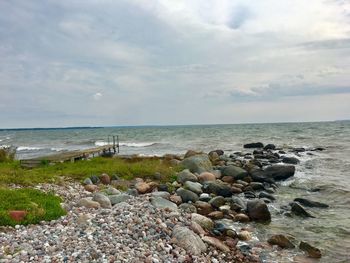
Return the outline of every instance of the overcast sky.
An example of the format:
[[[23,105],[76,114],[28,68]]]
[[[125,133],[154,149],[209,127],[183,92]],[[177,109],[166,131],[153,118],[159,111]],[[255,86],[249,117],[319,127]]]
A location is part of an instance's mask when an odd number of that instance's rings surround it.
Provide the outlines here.
[[[350,1],[346,0],[173,0],[48,0],[42,1],[0,0],[0,127],[34,127],[169,124],[230,123],[333,120],[350,118]]]

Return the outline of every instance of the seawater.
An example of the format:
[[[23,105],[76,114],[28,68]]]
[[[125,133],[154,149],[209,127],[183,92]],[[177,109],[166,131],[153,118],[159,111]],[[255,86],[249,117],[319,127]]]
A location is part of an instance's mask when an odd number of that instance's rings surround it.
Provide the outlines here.
[[[207,152],[214,149],[221,149],[228,153],[242,150],[243,143],[260,141],[264,143],[273,143],[278,146],[289,147],[324,147],[326,151],[316,152],[312,155],[302,154],[300,164],[293,179],[282,183],[279,187],[276,194],[277,200],[269,206],[274,218],[270,225],[254,225],[257,229],[257,238],[264,241],[272,234],[281,233],[293,235],[297,240],[305,240],[322,250],[323,256],[320,262],[350,262],[350,121],[338,121],[336,122],[301,123],[255,124],[217,125],[130,127],[84,128],[52,129],[0,130],[0,145],[12,145],[17,147],[17,158],[22,159],[45,155],[70,150],[90,148],[106,144],[109,135],[119,135],[121,154],[162,155],[168,153],[174,153],[183,154],[189,149],[199,150]],[[280,207],[289,203],[296,197],[302,197],[326,203],[331,206],[326,209],[308,209],[317,217],[314,219],[304,219],[296,217],[286,217],[280,213]],[[295,250],[284,252],[276,251],[276,255],[266,255],[266,262],[293,262],[293,254],[301,251]],[[314,188],[320,189],[315,193]]]

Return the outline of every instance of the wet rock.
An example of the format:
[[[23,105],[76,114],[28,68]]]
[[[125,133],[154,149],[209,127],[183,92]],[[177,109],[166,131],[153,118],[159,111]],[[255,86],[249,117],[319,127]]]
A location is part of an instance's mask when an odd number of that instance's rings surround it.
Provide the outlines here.
[[[259,190],[263,190],[264,188],[264,184],[260,182],[251,182],[249,185],[252,189],[256,191]]]
[[[299,148],[294,148],[293,151],[298,153],[303,152],[307,151],[305,150],[307,149],[301,147]]]
[[[246,202],[241,199],[241,198],[234,196],[232,196],[231,210],[232,209],[236,211],[246,210]]]
[[[268,241],[271,245],[277,245],[282,248],[293,248],[295,247],[293,243],[285,236],[281,234],[277,234],[279,235],[274,235],[269,238]]]
[[[183,184],[187,181],[197,182],[198,180],[197,176],[192,173],[187,169],[186,169],[181,172],[177,174],[177,181],[182,184]]]
[[[259,198],[263,199],[261,198],[266,198],[273,201],[277,199],[272,195],[268,193],[263,191],[264,192],[260,192],[259,194]]]
[[[218,154],[216,153],[218,152],[212,151],[208,153],[209,158],[212,163],[214,164],[218,162],[219,160],[220,159]]]
[[[218,239],[213,237],[205,236],[201,238],[203,239],[202,240],[210,245],[215,247],[220,250],[224,252],[229,252],[230,250],[230,248],[221,241]]]
[[[308,253],[309,256],[313,258],[321,258],[322,256],[320,249],[317,248],[303,241],[301,241],[299,247],[302,250]]]
[[[207,182],[203,184],[203,188],[204,192],[211,193],[212,193],[218,196],[228,197],[232,196],[232,191],[230,185],[224,183],[218,180],[214,182]]]
[[[297,164],[301,161],[297,158],[295,157],[283,157],[282,160],[283,163],[292,164]]]
[[[172,236],[174,240],[177,245],[183,248],[189,253],[195,255],[199,255],[207,250],[206,246],[199,236],[192,231],[186,227],[175,226],[173,230]]]
[[[234,178],[236,180],[240,180],[248,176],[248,172],[245,170],[241,168],[236,166],[230,165],[231,166],[226,166],[222,171],[222,175],[225,176],[230,176]]]
[[[251,200],[247,202],[247,212],[250,219],[254,221],[263,222],[267,222],[271,221],[271,215],[266,204],[261,200]]]
[[[275,180],[285,180],[294,175],[295,171],[295,167],[292,165],[273,165],[268,167],[264,170],[257,170],[251,173],[251,176],[254,181],[263,182],[272,182]]]
[[[255,199],[257,197],[254,192],[250,191],[246,191],[248,192],[244,192],[244,196],[249,199]]]
[[[199,195],[203,193],[202,189],[202,185],[200,183],[196,182],[186,181],[184,185],[183,184],[183,188],[191,191]]]
[[[228,214],[231,210],[231,209],[229,205],[224,205],[222,206],[221,207],[220,205],[219,210],[225,214]]]
[[[235,218],[235,221],[241,222],[246,223],[244,222],[249,222],[250,220],[248,216],[245,214],[242,213],[235,215],[234,220]]]
[[[310,200],[303,198],[295,198],[294,201],[299,203],[305,206],[310,207],[327,208],[330,206],[324,203],[319,202]]]
[[[221,179],[223,182],[231,184],[235,182],[235,179],[231,176],[223,176]]]
[[[220,156],[224,155],[224,151],[220,149],[216,150],[209,152],[209,156],[210,154],[210,153],[214,152],[218,154]]]
[[[158,208],[163,209],[167,209],[173,211],[177,211],[177,205],[174,203],[168,200],[161,197],[152,197],[151,200],[152,205]]]
[[[109,175],[105,173],[103,173],[102,175],[101,173],[100,179],[101,183],[106,185],[110,184],[111,181]]]
[[[111,208],[112,206],[112,205],[109,198],[105,195],[100,193],[96,193],[96,195],[95,193],[92,200],[98,202],[100,204],[102,208]]]
[[[207,171],[211,171],[212,169],[212,165],[207,154],[201,154],[193,156],[184,159],[181,163],[182,166],[190,170],[191,172],[200,174],[201,173]]]
[[[263,143],[259,142],[255,142],[257,143],[252,143],[244,144],[244,146],[242,147],[247,148],[262,148],[264,147]]]
[[[131,195],[125,194],[120,194],[118,195],[109,195],[108,197],[112,205],[119,204],[117,203],[125,202],[133,197],[129,196]]]
[[[176,194],[181,197],[182,201],[186,203],[189,202],[195,203],[199,198],[197,194],[189,190],[183,188],[179,188],[178,190],[177,188]]]
[[[315,218],[315,216],[314,216],[308,212],[307,212],[305,208],[296,202],[293,202],[290,204],[291,208],[291,212],[296,215],[298,216],[305,217]]]
[[[216,180],[216,176],[213,174],[209,172],[205,172],[201,173],[198,177],[198,180],[201,182],[211,181],[215,181]]]
[[[207,193],[202,193],[199,198],[199,200],[205,202],[209,202],[211,199],[210,195]]]
[[[211,205],[209,203],[201,201],[197,201],[194,205],[197,209],[197,213],[198,213],[202,215],[207,215],[213,211],[213,209]]]
[[[239,232],[238,235],[237,235],[240,240],[244,241],[248,241],[252,238],[250,233],[247,231],[246,230]]]
[[[264,146],[264,150],[275,150],[276,148],[277,147],[273,144],[268,144]]]
[[[192,213],[191,215],[191,219],[194,223],[195,222],[201,226],[204,230],[208,230],[209,231],[213,229],[214,225],[213,221],[210,219],[202,215],[196,213]]]
[[[203,154],[203,152],[199,152],[194,150],[189,150],[185,153],[184,158],[188,158],[199,154]]]
[[[232,193],[234,194],[238,194],[242,193],[242,189],[232,186],[231,189]]]
[[[209,201],[209,204],[215,208],[218,208],[226,203],[226,201],[224,197],[220,196],[217,196],[213,198]]]

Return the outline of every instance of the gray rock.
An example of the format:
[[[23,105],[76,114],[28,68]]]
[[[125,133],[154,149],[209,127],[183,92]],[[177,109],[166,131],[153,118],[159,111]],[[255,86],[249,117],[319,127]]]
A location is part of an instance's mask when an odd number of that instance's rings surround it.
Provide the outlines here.
[[[121,194],[121,192],[113,187],[109,186],[111,187],[109,187],[103,191],[108,195],[116,195]]]
[[[230,186],[229,185],[218,180],[217,181],[205,182],[207,183],[203,184],[203,188],[204,192],[211,193],[213,193],[218,196],[229,197],[233,196],[232,195],[232,190]]]
[[[183,184],[187,181],[197,182],[198,180],[197,176],[190,172],[190,170],[186,169],[181,172],[177,174],[177,181],[182,184]]]
[[[124,202],[132,198],[131,197],[131,196],[127,194],[120,194],[118,195],[109,195],[108,197],[112,205],[118,204],[119,203]]]
[[[180,196],[183,202],[190,202],[194,203],[195,202],[199,199],[198,195],[191,191],[183,188],[179,188],[178,190],[177,188],[176,194]]]
[[[255,142],[257,143],[252,143],[244,144],[244,148],[262,148],[264,147],[263,143],[259,142]]]
[[[151,200],[152,205],[158,208],[164,209],[168,209],[172,211],[177,211],[178,209],[176,204],[168,200],[161,197],[152,197]]]
[[[83,183],[84,185],[88,185],[93,184],[92,180],[89,178],[85,178],[87,179],[84,179]]]
[[[271,215],[265,202],[257,199],[258,200],[251,200],[247,202],[247,213],[251,220],[261,222],[267,222],[271,221]]]
[[[230,165],[231,166],[226,166],[222,171],[222,175],[225,176],[230,176],[234,178],[236,180],[240,180],[248,176],[248,172],[245,170],[241,168],[236,166]]]
[[[207,171],[211,171],[212,169],[212,164],[207,154],[200,154],[198,155],[192,156],[185,159],[181,162],[181,165],[185,168],[189,169],[191,172],[200,174],[201,173]]]
[[[259,193],[259,197],[260,199],[265,198],[266,198],[273,201],[277,199],[273,196],[273,195],[263,191]]]
[[[263,190],[264,188],[264,184],[260,182],[252,182],[248,185],[254,190]]]
[[[213,198],[209,201],[209,205],[210,203],[213,207],[218,208],[226,203],[226,201],[224,197],[220,196],[217,196]]]
[[[187,182],[185,182],[183,187],[186,189],[191,191],[199,195],[203,193],[202,188],[202,184],[201,184],[197,182],[185,181]]]
[[[298,216],[305,217],[315,218],[315,216],[314,216],[308,212],[306,210],[303,206],[296,202],[293,202],[290,204],[291,208],[291,212],[296,215]]]
[[[126,192],[128,195],[135,196],[135,197],[139,195],[138,191],[136,190],[138,189],[128,189]]]
[[[165,199],[169,199],[170,197],[170,193],[165,191],[156,191],[158,192],[153,192],[150,194],[154,197],[160,197]]]
[[[202,215],[196,213],[192,213],[191,216],[191,220],[196,223],[198,224],[204,229],[209,231],[213,229],[214,225],[214,222],[210,219]]]
[[[264,170],[256,170],[251,173],[251,176],[254,181],[261,182],[267,182],[272,183],[276,180],[284,180],[294,175],[295,171],[295,167],[292,165],[273,165],[268,167]]]
[[[101,206],[98,202],[94,201],[90,198],[83,198],[81,199],[80,199],[77,205],[79,206],[83,206],[89,208],[94,208],[96,209],[100,207]]]
[[[172,236],[174,239],[176,244],[181,247],[185,249],[189,254],[195,255],[199,255],[207,250],[206,246],[199,236],[192,231],[186,227],[175,226],[173,230]]]
[[[231,209],[236,210],[234,211],[239,211],[246,210],[246,208],[247,206],[245,201],[244,201],[240,198],[236,196],[232,196],[232,200]]]
[[[297,158],[295,157],[283,157],[282,160],[283,163],[292,164],[297,164],[301,161]]]
[[[188,203],[184,203],[180,205],[179,204],[179,209],[188,213],[197,213],[197,208],[193,205]]]
[[[112,205],[109,198],[105,195],[101,193],[98,193],[94,194],[94,195],[92,200],[97,202],[100,203],[101,207],[104,208],[111,208],[112,206]]]
[[[294,201],[299,203],[305,206],[310,207],[327,208],[330,206],[324,203],[319,202],[310,200],[303,198],[295,198]]]
[[[211,198],[209,194],[207,193],[202,193],[199,198],[200,201],[208,202]]]

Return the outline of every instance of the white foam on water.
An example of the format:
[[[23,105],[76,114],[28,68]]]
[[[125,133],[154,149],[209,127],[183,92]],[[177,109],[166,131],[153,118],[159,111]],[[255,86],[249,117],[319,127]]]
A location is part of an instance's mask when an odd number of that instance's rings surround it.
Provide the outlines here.
[[[19,146],[18,148],[17,146],[17,151],[34,151],[42,149],[43,148],[35,147],[23,146]]]
[[[131,147],[146,147],[151,146],[157,144],[153,142],[137,142],[139,143],[133,142],[123,142],[119,143],[120,146]],[[102,141],[96,141],[95,144],[97,146],[104,146],[108,145],[108,142]]]

